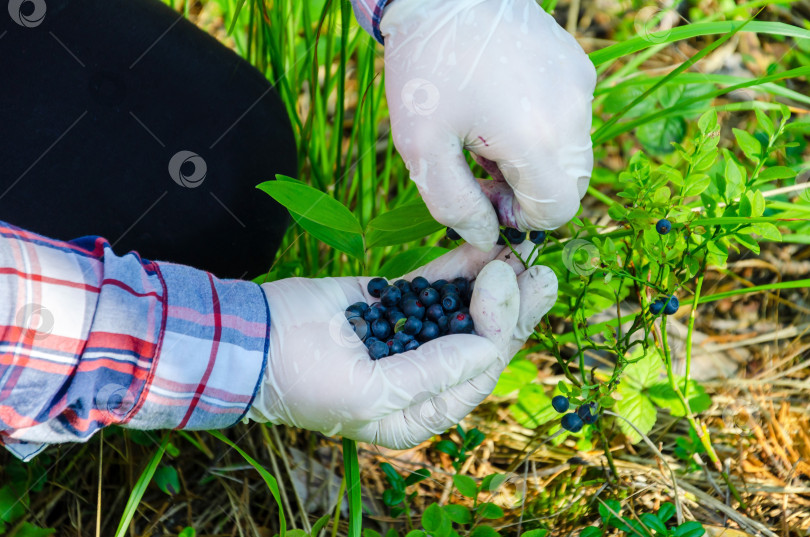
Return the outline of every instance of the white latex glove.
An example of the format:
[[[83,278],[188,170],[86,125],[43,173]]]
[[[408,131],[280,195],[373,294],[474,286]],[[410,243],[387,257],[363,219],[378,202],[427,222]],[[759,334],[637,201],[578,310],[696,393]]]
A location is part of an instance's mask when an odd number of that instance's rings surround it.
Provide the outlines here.
[[[366,291],[368,277],[325,278],[319,279],[292,278],[262,285],[272,312],[268,361],[261,387],[247,417],[256,421],[280,423],[398,449],[410,448],[458,423],[493,390],[500,374],[557,298],[557,279],[549,268],[536,265],[525,271],[509,249],[493,249],[487,254],[469,245],[463,245],[404,278],[410,280],[421,274],[429,280],[477,277],[470,308],[477,334],[453,334],[423,344],[414,350],[374,361],[343,315],[346,308],[356,301],[376,302]],[[525,260],[533,245],[527,241],[520,250]]]
[[[385,40],[386,90],[394,141],[434,219],[455,229],[466,241],[487,251],[497,240],[499,223],[526,231],[531,229],[552,230],[564,224],[575,215],[589,183],[593,162],[590,134],[593,93],[596,79],[595,68],[575,39],[538,6],[535,0],[396,0],[385,9],[380,27]],[[462,153],[467,148],[495,180],[475,181]]]

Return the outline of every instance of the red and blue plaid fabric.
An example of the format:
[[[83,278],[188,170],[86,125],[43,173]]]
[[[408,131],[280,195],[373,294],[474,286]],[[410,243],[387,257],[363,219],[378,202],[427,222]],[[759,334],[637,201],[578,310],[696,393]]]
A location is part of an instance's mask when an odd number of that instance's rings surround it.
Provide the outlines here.
[[[0,222],[0,435],[0,441],[17,456],[28,460],[52,442],[85,441],[98,429],[111,424],[140,429],[180,428],[185,429],[211,429],[227,427],[239,421],[249,408],[264,371],[269,339],[270,315],[263,290],[251,282],[218,279],[208,273],[180,265],[143,260],[135,252],[117,256],[104,238],[86,237],[68,242],[53,240]]]

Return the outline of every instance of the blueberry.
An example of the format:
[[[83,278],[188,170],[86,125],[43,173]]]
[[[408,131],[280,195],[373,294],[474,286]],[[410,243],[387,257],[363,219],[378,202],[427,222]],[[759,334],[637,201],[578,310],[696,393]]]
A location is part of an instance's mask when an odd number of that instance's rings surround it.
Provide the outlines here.
[[[388,285],[387,281],[383,278],[377,277],[370,280],[367,285],[367,289],[370,295],[376,298],[380,297],[383,291]]]
[[[558,395],[552,398],[552,408],[559,413],[563,413],[567,411],[570,404],[568,398],[562,395]]]
[[[664,314],[669,315],[673,315],[678,311],[679,307],[679,301],[676,296],[672,295],[666,303],[664,310]]]
[[[442,335],[449,333],[449,319],[447,316],[443,315],[436,320],[436,322]]]
[[[447,283],[441,288],[440,293],[442,297],[449,294],[453,294],[460,295],[460,290],[455,284],[451,283]]]
[[[370,357],[374,360],[378,360],[389,355],[390,349],[386,342],[381,341],[377,340],[369,346],[369,353]]]
[[[386,311],[385,307],[378,303],[374,303],[363,315],[364,319],[370,322],[376,321],[382,317]]]
[[[472,317],[467,313],[458,312],[449,317],[449,329],[450,333],[471,333],[474,328]]]
[[[654,302],[650,304],[649,309],[650,313],[654,315],[658,315],[662,310],[664,306],[664,299],[660,298],[654,301]]]
[[[437,324],[431,321],[424,321],[422,324],[422,330],[417,334],[417,339],[423,342],[429,341],[436,338],[440,336],[439,329]]]
[[[358,302],[349,306],[346,310],[346,312],[351,312],[361,316],[369,309],[369,305],[363,302]]]
[[[592,402],[586,405],[582,405],[578,408],[576,412],[580,419],[586,424],[590,424],[594,423],[598,419],[598,415],[596,411],[596,404]]]
[[[448,282],[442,278],[431,283],[431,287],[438,291],[442,291],[441,290]]]
[[[452,241],[456,241],[461,240],[461,236],[453,229],[449,227],[446,230],[446,238]]]
[[[385,317],[390,325],[395,326],[399,320],[408,318],[403,312],[398,309],[393,308],[389,308],[386,312]]]
[[[362,340],[366,339],[369,335],[370,332],[369,323],[360,316],[355,316],[348,319],[348,321],[352,327],[357,336]]]
[[[439,293],[434,287],[429,287],[420,292],[419,299],[422,304],[427,307],[439,302]]]
[[[561,421],[561,425],[564,429],[573,433],[579,432],[582,428],[584,424],[581,418],[575,413],[571,412],[563,416]]]
[[[656,230],[659,234],[664,235],[668,234],[671,230],[672,226],[671,222],[668,219],[664,218],[659,220],[656,224]]]
[[[377,319],[371,323],[372,334],[379,339],[386,339],[391,333],[391,326],[386,320],[382,319]]]
[[[462,277],[457,277],[459,278],[454,279],[452,283],[456,286],[459,291],[459,295],[464,296],[469,286],[468,280]]]
[[[386,306],[394,306],[401,300],[402,293],[398,287],[391,285],[386,288],[383,292],[381,296],[381,302]]]
[[[405,344],[405,351],[408,351],[413,350],[419,347],[420,346],[419,342],[414,339]]]
[[[446,315],[440,303],[436,303],[427,308],[426,313],[426,319],[436,322],[441,316]]]
[[[415,317],[421,319],[425,316],[425,307],[419,299],[415,296],[409,296],[402,299],[400,305],[404,314],[408,317]]]
[[[402,330],[407,334],[415,336],[417,334],[421,331],[423,326],[423,322],[419,319],[415,317],[409,317],[404,324]]]
[[[452,313],[459,310],[462,305],[461,298],[456,294],[447,294],[442,300],[441,304],[444,311],[448,313]]]
[[[537,245],[541,244],[545,241],[546,235],[545,231],[540,230],[538,231],[531,231],[529,235],[529,240],[533,243]]]
[[[404,346],[402,342],[391,339],[386,342],[389,348],[390,354],[398,354],[404,352]]]
[[[402,295],[413,292],[411,285],[408,281],[403,279],[400,279],[396,281],[395,280],[394,285],[401,290]]]
[[[395,333],[393,339],[400,342],[404,344],[406,344],[414,339],[414,336],[409,334],[404,331],[400,331]]]
[[[379,341],[381,341],[377,338],[372,336],[368,336],[364,341],[365,346],[370,348],[373,343]]]
[[[514,246],[522,243],[526,238],[526,233],[522,231],[518,230],[514,228],[507,228],[504,230],[504,234],[511,245]]]
[[[421,291],[430,286],[429,282],[425,277],[418,276],[411,281],[411,285],[415,293],[417,294],[421,293]]]

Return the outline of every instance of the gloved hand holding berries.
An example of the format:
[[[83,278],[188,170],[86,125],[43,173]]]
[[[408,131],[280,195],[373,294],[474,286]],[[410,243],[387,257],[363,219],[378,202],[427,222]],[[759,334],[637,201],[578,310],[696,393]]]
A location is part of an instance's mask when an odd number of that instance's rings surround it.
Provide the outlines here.
[[[563,29],[533,0],[455,0],[449,3],[432,0],[396,0],[385,8],[379,28],[385,40],[386,90],[395,144],[434,219],[454,229],[468,242],[486,251],[497,242],[499,223],[525,231],[555,229],[572,219],[588,186],[593,164],[591,138],[591,105],[596,78],[594,67],[574,38]],[[475,181],[462,150],[469,149],[494,180]]]
[[[556,300],[557,282],[552,270],[542,266],[525,267],[508,246],[483,252],[465,244],[403,278],[410,281],[421,275],[429,280],[462,278],[476,279],[469,309],[475,324],[475,334],[451,334],[421,343],[418,348],[378,360],[370,359],[368,350],[347,321],[343,311],[355,302],[377,302],[366,289],[370,278],[360,277],[310,279],[292,278],[262,285],[272,313],[269,358],[260,390],[247,416],[254,420],[291,425],[399,449],[411,447],[459,422],[492,391],[502,371]],[[526,261],[534,245],[528,242],[514,248]]]

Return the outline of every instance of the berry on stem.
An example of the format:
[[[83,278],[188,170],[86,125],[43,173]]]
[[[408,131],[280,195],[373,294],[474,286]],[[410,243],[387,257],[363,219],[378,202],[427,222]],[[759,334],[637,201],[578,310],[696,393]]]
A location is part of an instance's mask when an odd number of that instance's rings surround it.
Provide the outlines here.
[[[654,315],[658,315],[664,307],[664,299],[658,297],[654,302],[650,304],[649,309],[650,313]]]
[[[562,428],[570,432],[574,433],[579,432],[582,428],[584,424],[582,420],[576,413],[573,412],[566,414],[562,417],[561,424]]]
[[[667,315],[673,315],[678,311],[679,307],[679,301],[676,296],[672,295],[668,300],[664,308],[664,313]]]
[[[558,395],[552,398],[552,406],[557,413],[563,413],[567,411],[570,405],[568,398],[562,395]]]
[[[542,244],[545,240],[546,236],[546,232],[541,230],[530,231],[529,240],[533,243],[537,245]]]
[[[664,235],[668,234],[671,230],[672,226],[671,222],[665,218],[661,218],[656,224],[656,230],[659,234]]]
[[[580,419],[586,424],[591,424],[595,423],[598,417],[596,410],[596,404],[592,402],[585,405],[581,405],[576,412]]]

